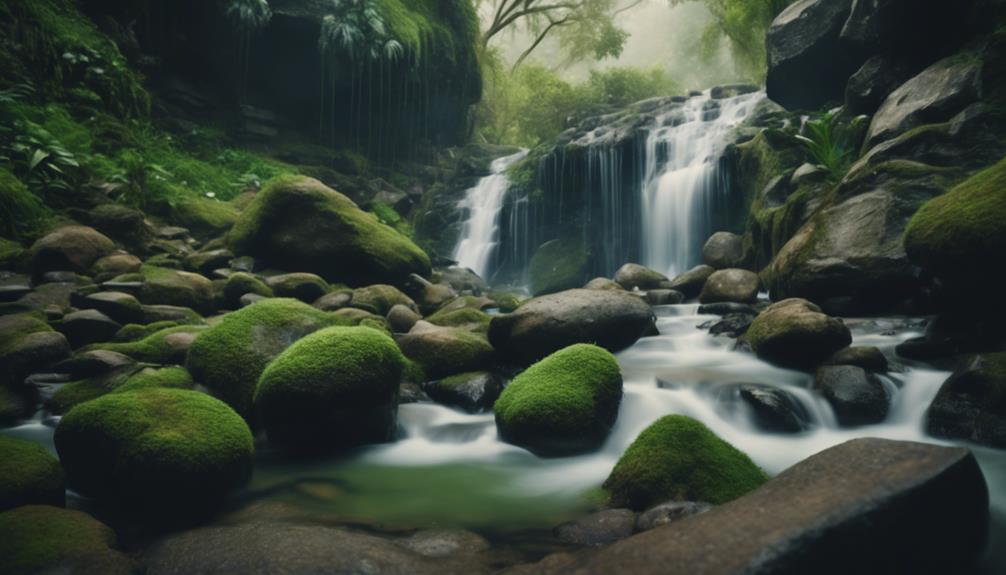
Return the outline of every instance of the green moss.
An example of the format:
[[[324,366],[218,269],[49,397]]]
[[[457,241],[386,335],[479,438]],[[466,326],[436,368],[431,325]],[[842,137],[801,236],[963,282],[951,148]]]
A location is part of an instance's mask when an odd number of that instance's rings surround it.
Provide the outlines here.
[[[190,308],[205,313],[213,312],[214,303],[214,289],[211,281],[199,274],[146,264],[139,271],[145,281],[140,291],[140,299],[143,303],[152,304],[163,304]]]
[[[78,405],[105,395],[121,387],[136,370],[132,367],[128,367],[86,379],[67,383],[61,386],[45,403],[46,408],[54,414],[63,414]]]
[[[229,276],[224,287],[224,296],[225,300],[232,308],[238,308],[242,296],[250,293],[259,295],[268,298],[273,296],[273,290],[262,281],[252,274],[244,272],[238,272]]]
[[[170,206],[169,216],[172,221],[191,230],[195,233],[213,236],[222,234],[229,230],[238,219],[240,211],[230,203],[208,198],[192,197],[183,197]]]
[[[418,363],[408,358],[404,358],[402,378],[402,383],[411,383],[420,384],[425,383],[428,379],[422,366]]]
[[[183,324],[175,321],[165,320],[144,325],[138,324],[128,324],[122,327],[114,336],[112,342],[115,343],[126,343],[138,341],[162,330],[186,324]]]
[[[913,262],[942,276],[947,280],[978,283],[989,271],[990,267],[997,267],[1006,249],[1006,158],[993,166],[976,174],[944,194],[929,201],[918,210],[907,226],[905,237],[905,247],[909,257]]]
[[[65,503],[65,481],[63,471],[58,461],[39,444],[6,436],[0,434],[0,511],[31,504],[47,504],[61,506]]]
[[[182,325],[159,330],[137,341],[121,343],[101,343],[88,346],[82,350],[87,351],[98,349],[113,351],[126,355],[138,361],[159,364],[178,363],[180,354],[183,358],[184,345],[180,345],[188,338],[184,337],[189,334],[199,334],[208,328],[204,326],[194,326]]]
[[[51,224],[53,216],[49,208],[6,168],[0,167],[0,234],[7,237],[33,239],[39,237]],[[10,261],[17,254],[15,248],[17,244],[13,242],[5,243],[0,252],[0,263]]]
[[[25,248],[18,242],[5,239],[0,236],[0,267],[5,268],[13,268],[17,266],[26,252]]]
[[[132,573],[134,566],[128,558],[110,548],[115,542],[115,533],[109,528],[83,512],[41,505],[29,505],[0,513],[0,572],[12,574],[33,573],[101,573],[105,575],[120,575]]]
[[[200,334],[190,347],[186,365],[195,380],[209,389],[244,417],[251,419],[255,387],[267,364],[298,339],[325,327],[353,324],[352,320],[322,311],[293,299],[276,298],[262,301],[226,315],[221,322]]]
[[[192,389],[195,384],[189,372],[183,367],[174,366],[162,368],[145,368],[130,377],[112,393],[124,393],[133,391],[157,388]]]
[[[447,327],[463,327],[470,330],[483,333],[487,333],[491,319],[491,316],[479,310],[468,308],[456,310],[445,310],[439,311],[426,318],[426,321],[435,325]]]
[[[254,448],[252,434],[243,420],[225,404],[205,394],[187,390],[162,388],[110,394],[79,405],[64,416],[56,429],[54,440],[71,487],[85,495],[150,509],[170,511],[174,508],[197,509],[199,505],[214,503],[228,491],[243,484],[250,477]]]
[[[350,305],[383,316],[387,314],[393,306],[401,304],[414,310],[418,308],[413,300],[395,287],[388,285],[377,284],[354,290]]]
[[[757,488],[767,480],[766,474],[751,461],[749,457],[718,437],[703,424],[689,417],[678,415],[669,415],[660,419],[642,432],[623,455],[603,486],[611,494],[610,505],[617,507],[627,507],[639,510],[670,500],[683,501],[698,501],[719,504],[733,500]]]
[[[427,276],[430,271],[429,257],[407,238],[360,209],[348,198],[312,179],[300,177],[277,178],[256,196],[230,232],[229,240],[236,253],[249,254],[284,267],[316,273],[331,281],[342,281],[351,285],[367,285],[377,283],[401,284],[412,272]]]
[[[308,445],[342,447],[389,440],[394,437],[396,399],[405,359],[393,340],[385,333],[366,327],[332,327],[318,331],[299,340],[270,362],[262,374],[255,393],[255,403],[270,440],[286,446],[302,448]]]
[[[536,295],[542,295],[580,287],[587,281],[590,255],[581,237],[571,237],[546,242],[537,249],[529,265],[528,274],[531,290]]]
[[[371,206],[370,211],[381,223],[393,228],[400,233],[411,238],[413,235],[413,229],[409,222],[403,218],[393,207],[381,202],[374,202]]]
[[[437,378],[464,372],[475,371],[486,368],[493,362],[494,350],[485,337],[462,329],[443,327],[434,332],[426,332],[419,334],[407,334],[398,340],[403,353],[422,367],[427,376]]]
[[[546,455],[562,455],[590,450],[602,445],[616,419],[622,394],[622,380],[618,363],[610,352],[594,345],[577,344],[553,353],[530,367],[515,378],[504,390],[494,407],[496,424],[504,440]]]
[[[27,336],[34,333],[52,331],[51,327],[36,314],[24,313],[0,317],[0,358],[9,353]]]

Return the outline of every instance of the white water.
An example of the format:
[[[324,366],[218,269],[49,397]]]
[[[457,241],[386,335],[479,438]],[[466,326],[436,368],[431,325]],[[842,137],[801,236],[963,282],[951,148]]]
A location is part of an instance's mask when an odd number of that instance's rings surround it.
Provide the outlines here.
[[[524,150],[516,154],[495,160],[491,166],[491,174],[483,178],[473,187],[467,191],[464,198],[457,206],[467,215],[453,257],[460,266],[469,268],[481,277],[488,278],[492,257],[499,243],[499,224],[500,214],[506,194],[510,186],[505,170],[525,157],[529,151]]]
[[[710,234],[720,230],[710,229],[710,201],[713,194],[726,192],[728,187],[719,168],[719,161],[731,131],[739,125],[765,96],[760,92],[715,101],[707,91],[703,95],[690,98],[683,106],[658,117],[658,127],[649,131],[645,146],[645,164],[641,190],[643,263],[672,277],[699,263],[701,249]]]

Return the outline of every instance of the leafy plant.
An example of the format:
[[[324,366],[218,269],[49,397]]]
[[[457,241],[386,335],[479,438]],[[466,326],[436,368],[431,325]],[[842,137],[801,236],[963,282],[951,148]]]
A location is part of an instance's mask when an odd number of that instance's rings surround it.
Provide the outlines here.
[[[404,56],[404,49],[401,43],[393,37],[374,0],[332,0],[332,12],[323,18],[321,33],[319,39],[319,50],[324,53],[334,49],[348,54],[352,60],[367,59],[374,61],[384,59],[392,62]]]
[[[270,21],[272,17],[272,10],[267,0],[229,0],[224,10],[225,14],[232,23],[235,28],[243,32],[253,32],[263,29]]]
[[[839,115],[833,112],[827,112],[819,119],[806,121],[803,127],[802,134],[796,136],[797,140],[801,143],[814,163],[827,170],[831,179],[836,181],[841,179],[847,172],[852,162],[852,154],[855,144],[856,134],[860,133],[865,120],[862,116],[855,118],[847,124],[843,123]]]

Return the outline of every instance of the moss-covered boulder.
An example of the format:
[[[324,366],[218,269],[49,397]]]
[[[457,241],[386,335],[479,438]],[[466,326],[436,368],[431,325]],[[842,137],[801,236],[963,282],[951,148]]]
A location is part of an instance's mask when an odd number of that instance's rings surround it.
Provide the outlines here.
[[[20,389],[16,390],[0,385],[0,427],[10,426],[14,425],[20,420],[28,418],[35,412],[36,398],[37,394],[31,389]]]
[[[39,444],[11,437],[0,435],[0,512],[24,505],[39,504],[61,506],[65,505],[65,477],[58,461]]]
[[[275,181],[258,194],[241,216],[229,235],[229,240],[235,253],[251,255],[284,268],[308,271],[319,274],[329,280],[355,285],[382,283],[401,285],[411,273],[428,275],[431,270],[429,257],[407,238],[357,207],[353,201],[316,180],[304,177],[290,177]]]
[[[611,353],[597,346],[586,344],[576,344],[549,355],[520,374],[505,388],[494,406],[495,419],[500,436],[503,440],[526,448],[538,454],[548,456],[560,456],[594,450],[603,444],[617,417],[622,395],[622,376],[617,362]]]
[[[225,404],[203,393],[178,389],[146,389],[138,391],[110,394],[77,406],[61,419],[54,436],[55,444],[71,488],[84,495],[140,508],[167,512],[197,510],[217,502],[228,492],[247,481],[252,470],[254,448],[252,435],[245,421]]]
[[[440,327],[421,320],[407,334],[398,336],[396,340],[403,353],[410,359],[418,363],[430,378],[444,377],[460,373],[482,370],[491,366],[494,359],[494,349],[485,338],[464,329],[449,327]]]
[[[144,304],[163,304],[190,308],[204,314],[212,313],[214,309],[214,287],[210,280],[199,274],[149,265],[144,265],[140,272],[144,280],[138,297]]]
[[[543,295],[580,287],[588,280],[590,256],[582,238],[563,238],[545,242],[536,251],[531,260],[528,270],[528,278],[532,294]]]
[[[803,299],[788,299],[772,305],[756,317],[746,334],[752,348],[759,357],[782,366],[804,369],[810,369],[824,362],[838,351],[850,345],[852,340],[848,327],[840,320],[822,313],[819,307]]]
[[[366,327],[332,327],[318,331],[299,340],[272,361],[263,372],[255,393],[255,404],[270,441],[291,449],[340,448],[387,441],[394,438],[396,431],[397,395],[405,360],[394,341],[385,333]]]
[[[143,389],[162,388],[193,389],[195,384],[190,374],[183,367],[173,366],[161,368],[141,365],[129,365],[120,367],[82,379],[61,385],[45,402],[46,409],[55,414],[63,414],[78,405],[110,393],[121,393]]]
[[[125,555],[113,549],[116,542],[114,531],[85,513],[43,505],[28,505],[0,513],[0,572],[13,575],[44,573],[71,573],[113,575],[130,575],[136,572],[136,564]]]
[[[1001,297],[998,282],[989,281],[994,274],[1002,277],[1001,263],[1006,255],[1006,158],[992,167],[980,172],[943,195],[937,197],[922,206],[911,219],[905,234],[905,248],[910,260],[940,276],[944,280],[970,290]]]
[[[314,273],[296,272],[269,277],[266,282],[275,297],[296,299],[309,304],[314,302],[326,294],[330,289],[329,284],[321,277]]]
[[[613,281],[617,283],[622,288],[630,291],[637,289],[644,291],[654,289],[668,289],[670,286],[670,280],[663,274],[639,264],[631,263],[627,263],[618,269],[613,277]]]
[[[139,340],[119,343],[112,342],[95,344],[83,349],[87,351],[99,349],[117,352],[143,362],[159,364],[180,364],[185,362],[189,349],[198,335],[209,328],[205,326],[191,325],[183,325],[161,329]]]
[[[610,504],[615,507],[626,507],[641,510],[669,500],[684,501],[700,501],[719,504],[733,500],[757,488],[767,480],[765,473],[751,461],[749,457],[719,437],[700,422],[686,416],[671,415],[661,418],[642,432],[623,455],[603,485],[610,496]]]
[[[491,316],[479,310],[468,308],[463,309],[438,311],[426,318],[426,321],[432,324],[444,327],[455,327],[462,328],[475,333],[487,334],[491,320]]]
[[[34,371],[67,358],[70,354],[70,346],[64,334],[53,331],[51,327],[37,315],[26,313],[0,316],[0,386],[8,384],[20,385],[26,376]]]
[[[246,418],[252,419],[255,387],[266,365],[295,341],[322,328],[353,323],[351,320],[327,313],[293,299],[277,298],[262,301],[226,315],[218,324],[206,330],[197,337],[188,352],[186,366],[196,380]]]
[[[402,305],[415,312],[419,310],[416,303],[407,295],[393,286],[382,284],[378,284],[356,289],[353,293],[350,305],[385,317],[395,305]]]
[[[258,295],[264,297],[273,297],[273,290],[264,282],[252,274],[245,272],[236,272],[228,277],[224,286],[223,293],[225,302],[230,309],[236,309],[241,307],[240,301],[242,296],[249,293]]]
[[[191,375],[185,368],[178,366],[170,366],[161,368],[145,367],[133,374],[119,387],[112,393],[125,393],[138,390],[160,388],[191,389],[196,385]]]
[[[49,271],[72,271],[83,274],[88,273],[92,265],[99,259],[112,253],[116,249],[113,241],[93,228],[73,225],[59,228],[35,242],[31,248],[32,268],[36,275]]]

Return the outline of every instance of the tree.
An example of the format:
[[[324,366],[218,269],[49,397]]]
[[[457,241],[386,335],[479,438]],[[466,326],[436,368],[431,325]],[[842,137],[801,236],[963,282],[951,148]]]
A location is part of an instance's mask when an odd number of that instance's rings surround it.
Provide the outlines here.
[[[491,40],[505,31],[524,30],[532,36],[530,43],[513,64],[515,70],[550,36],[557,36],[570,63],[591,55],[598,60],[620,55],[629,34],[617,26],[615,19],[617,15],[642,3],[645,0],[477,0],[480,5],[490,8],[492,17],[482,35],[483,47],[488,47]]]

